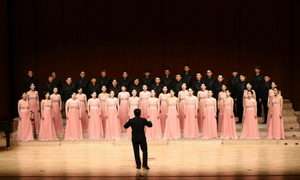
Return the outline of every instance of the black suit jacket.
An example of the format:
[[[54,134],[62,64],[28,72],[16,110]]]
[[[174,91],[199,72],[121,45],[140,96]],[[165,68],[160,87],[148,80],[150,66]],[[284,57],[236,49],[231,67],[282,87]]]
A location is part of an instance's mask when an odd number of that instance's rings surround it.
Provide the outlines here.
[[[95,83],[97,84],[89,84],[88,87],[88,93],[86,94],[89,100],[90,97],[91,99],[91,94],[92,92],[96,92],[97,94],[97,96],[100,92],[100,88],[99,84]]]
[[[129,89],[131,85],[131,81],[132,83],[131,79],[127,78],[125,79],[123,78],[119,80],[119,85],[121,86],[125,86],[126,87],[126,91],[130,92],[129,91]]]
[[[35,86],[35,90],[38,91],[38,81],[36,77],[26,77],[24,80],[24,89],[23,87],[24,92],[26,92],[30,90],[30,85],[33,83]]]
[[[87,90],[89,82],[90,81],[86,78],[81,79],[83,78],[78,78],[76,82],[76,88],[77,90],[80,86],[82,89],[84,94],[87,94],[88,93]]]
[[[178,81],[176,80],[172,82],[172,88],[175,92],[175,96],[178,96],[179,91],[181,90],[181,85],[184,83],[182,81]]]
[[[104,84],[108,90],[111,85],[111,79],[110,78],[106,76],[107,77],[102,78],[104,77],[100,77],[97,82],[98,82],[99,86],[100,84],[100,90]]]
[[[151,88],[148,90],[150,90],[154,89],[157,95],[158,95],[162,92],[163,84],[159,83],[161,84],[152,84]]]
[[[58,92],[60,93],[62,85],[61,82],[61,80],[57,78],[53,79],[53,85],[58,88]]]
[[[223,82],[215,82],[213,85],[213,97],[217,99],[218,99],[219,92],[223,91],[222,90],[222,85],[226,83]]]
[[[192,87],[194,91],[194,95],[197,95],[198,91],[202,90],[201,89],[201,84],[205,83],[204,82],[203,80],[197,81],[199,80],[195,80],[193,83],[193,86]]]
[[[166,85],[168,88],[168,89],[172,88],[171,85],[172,87],[172,83],[174,79],[172,76],[167,76],[169,77],[164,76],[160,78],[162,79],[161,80],[162,84]]]
[[[209,77],[205,77],[204,80],[205,84],[207,88],[207,90],[213,90],[213,85],[216,81],[216,78],[212,77],[208,78]]]
[[[149,76],[148,78],[146,77],[141,78],[141,84],[143,85],[147,85],[148,86],[148,90],[154,82],[154,78]]]
[[[243,94],[245,89],[246,89],[246,84],[249,82],[245,81],[242,81],[244,82],[239,81],[237,85],[236,91],[235,95],[236,93],[236,97],[232,97],[235,98],[240,98],[238,99],[243,98]]]
[[[268,100],[269,92],[269,91],[271,88],[271,82],[263,82],[262,84],[261,82],[260,92],[259,90],[257,97],[258,95],[258,98],[263,100],[264,101]]]
[[[132,84],[129,89],[129,92],[132,96],[132,91],[133,89],[137,90],[137,96],[139,96],[139,94],[142,90],[142,85],[138,84],[139,85]]]
[[[62,102],[66,102],[70,97],[71,99],[72,92],[75,92],[76,89],[74,84],[69,84],[71,85],[66,84],[62,86],[61,93]]]
[[[50,94],[50,96],[53,92],[54,84],[49,82],[49,80],[46,84],[45,82],[44,88],[44,92],[49,92]]]
[[[184,83],[186,83],[188,88],[192,87],[194,75],[192,73],[188,72],[189,73],[183,73],[182,75],[182,79]]]
[[[236,97],[236,93],[235,95],[236,91],[237,85],[240,80],[239,79],[239,75],[235,76],[237,77],[232,76],[229,78],[228,87],[228,88],[231,93],[231,95],[233,98]]]
[[[145,131],[144,130],[145,126],[150,127],[152,127],[152,122],[150,121],[148,121],[144,118],[139,117],[135,117],[131,119],[124,125],[125,130],[126,129],[130,127],[132,128],[132,142],[141,142],[146,141]]]
[[[260,92],[261,90],[261,85],[264,81],[264,76],[261,74],[257,75],[255,73],[252,77],[252,81],[251,83],[252,85],[252,89],[256,91],[254,92]]]

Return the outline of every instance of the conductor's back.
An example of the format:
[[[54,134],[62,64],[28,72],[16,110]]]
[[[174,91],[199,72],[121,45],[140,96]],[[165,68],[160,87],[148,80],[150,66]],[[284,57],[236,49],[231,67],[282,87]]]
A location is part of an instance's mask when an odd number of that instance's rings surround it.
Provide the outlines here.
[[[131,119],[129,119],[127,123],[124,126],[125,130],[126,129],[130,127],[132,128],[132,142],[135,156],[136,166],[139,170],[141,167],[141,162],[139,154],[139,147],[140,145],[142,152],[143,150],[143,166],[145,169],[149,169],[149,168],[147,164],[148,153],[147,152],[147,144],[146,140],[145,131],[144,130],[145,126],[150,127],[152,127],[152,122],[149,120],[140,117],[141,111],[140,109],[135,109],[134,111],[135,117]]]

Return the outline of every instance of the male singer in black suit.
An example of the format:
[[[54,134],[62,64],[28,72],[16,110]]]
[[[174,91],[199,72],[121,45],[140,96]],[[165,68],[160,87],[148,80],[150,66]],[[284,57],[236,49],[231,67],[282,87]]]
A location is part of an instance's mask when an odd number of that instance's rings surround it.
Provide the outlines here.
[[[101,76],[98,80],[98,85],[99,83],[100,88],[102,88],[102,86],[106,86],[107,89],[109,89],[111,85],[111,80],[108,76],[107,78],[107,73],[105,69],[104,68],[101,72]]]
[[[232,98],[235,99],[237,98],[236,93],[236,91],[237,85],[239,81],[238,70],[236,69],[232,69],[232,75],[229,79],[228,86],[228,88],[231,93]],[[238,115],[237,114],[237,105],[235,100],[234,103],[234,114],[237,118]]]
[[[260,92],[258,94],[260,103],[261,102],[262,102],[264,111],[264,122],[263,122],[264,124],[267,123],[268,115],[268,101],[269,91],[271,88],[271,84],[270,79],[271,79],[270,75],[265,75],[264,77],[264,81],[265,82],[261,83]]]
[[[240,80],[237,85],[236,92],[236,96],[235,100],[237,103],[237,111],[239,119],[237,123],[242,123],[243,117],[243,110],[244,112],[243,103],[243,94],[246,87],[247,82],[245,81],[246,77],[247,76],[243,73],[241,73],[240,76]]]
[[[226,84],[223,82],[224,78],[225,77],[221,74],[219,74],[217,79],[217,83],[216,81],[213,85],[212,91],[213,89],[213,97],[217,99],[218,101],[219,92],[223,91],[222,90],[222,85]]]
[[[151,72],[150,69],[145,69],[144,74],[146,75],[142,78],[141,79],[141,84],[143,85],[147,85],[148,89],[151,87],[154,82],[154,78],[150,76]]]
[[[147,162],[148,160],[147,143],[144,128],[146,127],[144,126],[151,127],[152,127],[152,122],[149,120],[140,117],[141,111],[140,109],[135,109],[134,112],[135,117],[131,119],[130,118],[124,126],[125,129],[129,128],[131,125],[132,131],[132,142],[135,158],[136,164],[136,168],[139,169],[141,168],[141,162],[139,152],[139,147],[140,147],[143,153],[143,162],[142,167],[146,169],[150,169],[148,166]]]
[[[194,95],[197,96],[198,91],[201,91],[201,84],[205,83],[204,82],[202,79],[202,76],[201,72],[197,72],[196,75],[196,79],[193,83],[193,87],[192,85],[194,91]]]
[[[264,77],[261,73],[260,75],[261,68],[259,67],[255,67],[255,73],[252,77],[252,82],[251,82],[253,90],[258,94],[261,90],[260,91],[261,85],[264,81]],[[261,101],[259,101],[259,97],[257,96],[256,95],[257,107],[257,116],[260,117],[261,117],[262,109]]]
[[[132,95],[131,93],[133,92],[131,91],[135,89],[137,92],[137,96],[139,96],[139,94],[142,90],[142,84],[141,86],[139,78],[134,78],[133,83],[130,87],[129,89],[129,93]]]
[[[57,77],[56,71],[52,71],[51,74],[53,78],[53,83],[54,87],[57,87],[58,88],[58,92],[62,91],[61,90],[62,84],[61,85],[61,80],[58,78]]]
[[[77,79],[76,84],[76,89],[80,88],[81,87],[84,94],[87,94],[88,92],[87,93],[88,89],[89,79],[88,79],[85,77],[86,75],[84,70],[81,70],[79,76],[80,74],[80,78]]]
[[[71,99],[72,92],[75,92],[76,90],[76,88],[74,84],[72,84],[72,79],[69,75],[66,79],[66,84],[62,86],[61,91],[61,98],[63,103],[65,103],[70,97]]]
[[[207,90],[213,90],[213,85],[216,81],[217,80],[213,77],[212,76],[213,73],[211,69],[207,69],[207,76],[204,80],[205,84],[207,88]]]
[[[149,90],[150,90],[150,91],[154,89],[156,93],[157,97],[162,91],[162,89],[164,85],[161,83],[161,81],[160,77],[156,76],[158,77],[155,77],[155,83],[153,84],[152,85]]]
[[[162,77],[161,78],[162,84],[163,84],[169,88],[167,89],[171,89],[172,83],[174,79],[170,74],[170,69],[168,68],[166,68],[164,72],[166,74]]]
[[[28,77],[25,78],[24,83],[24,89],[23,87],[24,92],[28,92],[30,89],[30,85],[33,84],[35,85],[35,90],[39,91],[38,90],[38,79],[35,77],[33,77],[33,72],[32,70],[28,70]]]
[[[192,88],[194,75],[190,72],[190,67],[187,63],[185,66],[184,64],[184,71],[185,71],[182,75],[182,79],[185,84],[186,82],[187,88]]]
[[[87,90],[88,88],[88,93],[86,95],[88,99],[91,98],[91,94],[94,92],[96,92],[98,96],[99,92],[100,94],[100,89],[101,89],[98,83],[97,84],[97,80],[95,76],[93,76],[90,81],[92,82],[89,84]]]
[[[130,78],[128,78],[128,71],[123,71],[122,76],[123,76],[122,79],[119,80],[119,83],[120,87],[125,86],[126,87],[126,91],[129,92],[129,88],[130,88],[132,82]]]
[[[49,77],[48,75],[48,81],[49,82],[45,83],[44,88],[44,92],[49,92],[51,95],[53,92],[54,85],[53,82],[53,78],[51,74]]]
[[[178,94],[181,89],[182,83],[183,85],[182,78],[181,74],[177,73],[179,74],[176,74],[175,79],[172,83],[172,88],[175,92],[175,96],[178,96]]]

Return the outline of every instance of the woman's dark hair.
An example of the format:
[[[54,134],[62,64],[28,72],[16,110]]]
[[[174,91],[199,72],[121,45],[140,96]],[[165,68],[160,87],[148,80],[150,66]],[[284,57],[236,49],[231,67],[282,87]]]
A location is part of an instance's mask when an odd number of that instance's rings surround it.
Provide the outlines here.
[[[248,94],[250,92],[253,96],[253,91],[247,91]]]
[[[278,82],[277,81],[273,81],[271,82],[278,86]]]
[[[166,87],[167,88],[167,92],[166,93],[170,92],[169,91],[168,87],[165,85],[164,85],[161,90],[162,94],[163,93],[162,89]]]

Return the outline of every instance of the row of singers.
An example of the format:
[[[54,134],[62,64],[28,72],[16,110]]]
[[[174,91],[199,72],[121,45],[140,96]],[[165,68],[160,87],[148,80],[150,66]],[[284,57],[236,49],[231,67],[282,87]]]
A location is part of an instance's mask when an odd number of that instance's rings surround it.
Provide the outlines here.
[[[114,96],[114,91],[99,94],[99,100],[96,96],[96,92],[92,93],[92,97],[87,101],[86,95],[82,93],[82,88],[79,88],[78,94],[72,92],[72,97],[66,102],[65,107],[67,123],[66,128],[65,139],[82,139],[82,132],[89,132],[90,139],[98,139],[103,137],[103,130],[105,130],[105,138],[110,139],[116,139],[121,138],[121,131],[126,131],[122,126],[128,119],[133,117],[133,110],[137,108],[141,109],[143,117],[151,119],[154,127],[146,131],[148,139],[161,139],[163,130],[165,132],[164,136],[168,139],[176,139],[181,137],[181,130],[184,138],[198,138],[202,131],[202,138],[218,138],[217,131],[221,131],[221,138],[227,138],[232,139],[236,138],[235,121],[233,112],[234,106],[234,99],[230,97],[230,93],[223,84],[223,91],[218,94],[218,101],[212,97],[213,93],[209,90],[205,90],[205,86],[203,83],[203,90],[198,92],[198,98],[194,96],[192,88],[186,89],[186,84],[184,83],[181,90],[176,98],[174,90],[168,91],[166,86],[157,99],[155,90],[147,91],[146,86],[137,98],[137,91],[133,89],[131,98],[129,93],[125,91],[125,86],[116,99]],[[42,112],[51,112],[50,114],[42,113],[42,119],[40,122],[38,114],[39,105],[37,97],[37,91],[30,91],[25,95],[29,102],[32,111],[37,115],[35,119],[35,128],[40,131],[40,140],[50,140],[53,136],[56,140],[55,132],[63,129],[56,130],[55,119],[55,113],[60,119],[57,124],[62,125],[60,110],[62,105],[59,94],[57,94],[57,88],[54,88],[54,94],[46,93],[45,98],[41,103]],[[255,139],[259,138],[258,124],[257,119],[257,104],[255,100],[255,91],[251,90],[245,90],[243,102],[243,127],[241,139]],[[278,121],[275,127],[281,127],[281,131],[269,131],[269,133],[274,132],[281,134],[280,139],[284,138],[282,114],[282,99],[276,87],[269,91],[274,94],[268,107],[280,107],[281,109],[276,110],[279,120],[271,120],[268,127],[273,125],[271,122]],[[46,127],[47,132],[53,132],[51,137],[43,139],[43,127]],[[47,126],[43,125],[46,116],[52,118]],[[19,103],[18,107],[21,118],[21,112],[27,108],[22,108]],[[273,136],[271,135],[267,137],[278,139],[279,136]],[[275,105],[275,99],[279,101],[279,106]],[[127,132],[127,137],[130,138],[130,132]],[[277,119],[270,115],[270,119]],[[57,108],[51,107],[58,104]],[[218,125],[216,120],[218,114]]]
[[[79,87],[83,87],[83,93],[87,94],[88,98],[90,98],[90,93],[96,91],[98,95],[101,91],[102,86],[106,86],[109,91],[114,90],[116,98],[122,86],[125,86],[128,92],[131,92],[135,88],[138,92],[142,91],[142,85],[147,85],[149,89],[155,89],[158,94],[161,92],[163,86],[167,86],[169,89],[173,89],[175,92],[175,96],[181,89],[182,83],[186,83],[188,88],[194,88],[194,95],[197,95],[197,92],[201,90],[200,86],[203,82],[208,90],[212,90],[216,99],[221,90],[221,86],[225,83],[224,77],[221,73],[215,78],[211,69],[207,69],[206,76],[202,78],[202,73],[198,71],[195,75],[189,71],[191,69],[189,65],[183,65],[184,72],[177,74],[173,77],[169,68],[166,68],[162,77],[157,77],[153,78],[149,69],[144,70],[145,75],[141,78],[130,79],[127,71],[122,71],[122,76],[119,80],[110,78],[107,75],[106,70],[102,70],[100,79],[93,77],[89,80],[86,76],[86,71],[80,71],[79,75],[80,77],[76,80],[75,84],[72,84],[72,80],[69,76],[66,80],[66,84],[62,86],[61,81],[57,76],[56,72],[52,71],[49,76],[48,79],[44,86],[44,91],[50,92],[52,94],[53,87],[58,87],[60,94],[61,92],[63,103],[70,97],[70,93]],[[263,75],[260,73],[261,69],[260,67],[254,67],[254,73],[249,81],[253,86],[253,88],[256,92],[256,99],[258,106],[258,111],[257,113],[260,118],[263,110],[261,104],[267,106],[268,94],[269,89],[271,89],[270,76],[269,74]],[[232,97],[235,99],[242,95],[243,88],[245,88],[246,76],[243,72],[239,75],[237,69],[232,69],[232,76],[229,77],[227,82],[228,88],[232,93]],[[30,70],[26,79],[25,77],[24,88],[25,92],[27,92],[31,83],[34,83],[37,87],[37,78],[33,76],[33,72]],[[267,117],[265,117],[265,123],[267,123]],[[238,111],[234,111],[236,116]],[[268,114],[266,111],[264,114]]]

